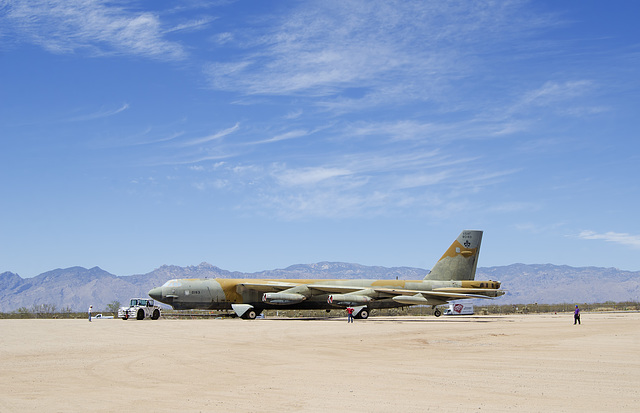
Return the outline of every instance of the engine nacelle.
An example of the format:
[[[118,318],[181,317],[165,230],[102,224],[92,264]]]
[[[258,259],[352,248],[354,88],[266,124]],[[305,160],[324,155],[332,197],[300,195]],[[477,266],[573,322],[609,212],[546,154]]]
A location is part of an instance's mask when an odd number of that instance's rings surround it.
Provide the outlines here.
[[[279,305],[283,305],[296,304],[303,301],[307,298],[303,295],[295,293],[264,293],[262,299],[263,302],[270,304]]]
[[[373,299],[370,297],[362,295],[346,294],[335,294],[329,296],[327,300],[329,304],[340,306],[359,306],[368,304]]]

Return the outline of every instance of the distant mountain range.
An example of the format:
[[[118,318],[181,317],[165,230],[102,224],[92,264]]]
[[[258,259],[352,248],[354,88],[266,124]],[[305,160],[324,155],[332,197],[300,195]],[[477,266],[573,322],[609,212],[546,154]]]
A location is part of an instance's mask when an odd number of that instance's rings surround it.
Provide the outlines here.
[[[133,297],[147,297],[147,292],[173,278],[298,278],[343,279],[354,278],[415,280],[424,278],[429,270],[406,267],[395,267],[391,268],[335,262],[321,262],[314,264],[302,264],[280,269],[251,273],[231,272],[206,263],[195,266],[182,267],[165,265],[145,274],[125,276],[116,276],[96,267],[88,269],[80,267],[52,270],[31,278],[22,279],[19,275],[9,272],[0,273],[0,312],[11,312],[23,307],[30,309],[38,305],[53,305],[58,310],[85,311],[90,304],[100,311],[115,300],[125,304]],[[624,271],[612,268],[558,266],[549,264],[537,265],[514,264],[507,266],[477,268],[476,280],[497,280],[502,282],[502,288],[508,291],[506,295],[495,300],[482,302],[498,304],[524,304],[581,303],[635,301],[640,301],[640,272]]]

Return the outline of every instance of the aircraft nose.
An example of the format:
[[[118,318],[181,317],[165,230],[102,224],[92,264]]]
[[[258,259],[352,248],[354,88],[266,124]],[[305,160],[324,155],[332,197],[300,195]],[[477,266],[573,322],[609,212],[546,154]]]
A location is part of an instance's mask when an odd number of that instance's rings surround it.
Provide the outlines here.
[[[156,300],[161,301],[163,297],[162,296],[162,289],[161,287],[157,287],[152,289],[148,292],[148,295],[152,298]]]

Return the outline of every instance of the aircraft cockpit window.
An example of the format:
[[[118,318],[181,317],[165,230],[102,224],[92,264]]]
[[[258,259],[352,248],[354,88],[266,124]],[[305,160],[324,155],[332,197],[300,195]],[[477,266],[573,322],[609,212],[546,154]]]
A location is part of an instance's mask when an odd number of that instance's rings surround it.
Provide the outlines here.
[[[168,281],[162,286],[165,287],[180,287],[181,285],[181,284],[178,280],[174,279]]]

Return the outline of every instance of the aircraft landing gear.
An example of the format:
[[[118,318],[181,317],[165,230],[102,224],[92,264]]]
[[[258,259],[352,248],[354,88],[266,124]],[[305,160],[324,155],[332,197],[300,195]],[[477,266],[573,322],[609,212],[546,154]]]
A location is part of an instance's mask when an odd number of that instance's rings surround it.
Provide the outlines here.
[[[246,312],[242,317],[244,319],[254,320],[257,316],[257,312],[255,310],[251,309],[247,311]]]
[[[441,312],[440,310],[436,308],[434,311],[434,316],[436,317],[440,317],[442,313]]]
[[[362,308],[355,316],[355,318],[360,319],[367,319],[369,316],[369,310],[366,308]]]

